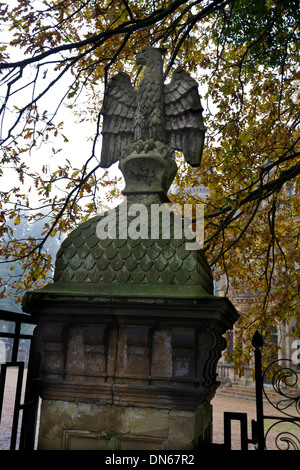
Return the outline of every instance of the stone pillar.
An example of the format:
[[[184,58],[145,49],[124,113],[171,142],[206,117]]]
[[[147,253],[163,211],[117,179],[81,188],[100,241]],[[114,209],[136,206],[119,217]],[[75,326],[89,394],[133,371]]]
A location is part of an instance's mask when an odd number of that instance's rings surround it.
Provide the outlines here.
[[[157,223],[159,237],[152,236],[153,221],[150,215],[152,205],[168,201],[167,192],[176,173],[176,165],[172,149],[164,143],[151,140],[126,148],[120,160],[120,167],[125,177],[126,207],[132,209],[134,204],[140,204],[143,212],[148,214],[146,224],[147,236],[131,237],[119,232],[124,225],[124,204],[104,215],[94,217],[78,226],[63,242],[57,256],[53,282],[42,289],[27,293],[23,300],[23,309],[32,315],[37,323],[35,335],[41,357],[41,365],[38,383],[42,403],[38,449],[56,449],[181,450],[195,449],[199,444],[210,443],[212,431],[212,412],[210,402],[218,386],[216,366],[225,345],[223,334],[232,327],[238,316],[236,311],[228,299],[214,296],[212,275],[202,250],[187,248],[187,239],[175,236],[175,229],[183,219],[172,212],[169,219],[170,238],[163,237],[165,219],[169,217],[168,212]],[[99,230],[108,220],[116,222],[118,237],[102,237]],[[129,210],[125,215],[127,225],[135,221]]]

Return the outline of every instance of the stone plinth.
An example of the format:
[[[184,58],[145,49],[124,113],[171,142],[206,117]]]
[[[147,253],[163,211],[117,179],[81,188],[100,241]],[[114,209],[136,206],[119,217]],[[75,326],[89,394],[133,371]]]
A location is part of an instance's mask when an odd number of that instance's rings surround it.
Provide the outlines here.
[[[167,192],[177,172],[177,166],[174,157],[172,148],[157,141],[150,140],[145,142],[136,142],[135,145],[130,146],[123,152],[122,157],[119,162],[119,167],[123,174],[125,179],[126,185],[123,191],[123,195],[138,194],[159,194],[164,201],[169,201],[167,197]],[[145,158],[147,163],[145,166]]]
[[[138,298],[125,297],[117,292],[109,301],[99,287],[97,293],[91,285],[84,286],[74,285],[74,293],[64,291],[63,287],[54,283],[45,289],[27,294],[28,308],[39,321],[35,333],[42,359],[39,383],[40,394],[43,400],[39,441],[39,449],[191,449],[199,442],[209,442],[211,437],[211,400],[218,385],[215,366],[226,343],[222,335],[237,317],[228,300],[208,295],[197,296],[193,287],[170,299],[167,292],[157,290],[155,300],[141,291]]]

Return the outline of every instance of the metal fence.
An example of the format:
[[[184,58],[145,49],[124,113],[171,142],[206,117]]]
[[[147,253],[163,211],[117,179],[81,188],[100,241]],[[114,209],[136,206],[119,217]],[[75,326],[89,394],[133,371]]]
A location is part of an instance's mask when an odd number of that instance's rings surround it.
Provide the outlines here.
[[[273,449],[274,447],[278,450],[300,450],[300,384],[299,382],[300,372],[299,368],[290,359],[282,359],[274,361],[262,372],[262,358],[263,338],[257,330],[253,337],[252,344],[254,348],[255,368],[256,412],[256,420],[252,420],[251,425],[251,437],[248,436],[248,418],[246,413],[230,412],[224,412],[224,448],[230,451],[232,446],[231,437],[231,423],[236,420],[240,422],[240,430],[241,450],[248,450],[249,444],[254,444],[257,450],[262,451]],[[264,414],[264,399],[268,401],[277,413],[273,415],[268,415]]]
[[[0,384],[0,424],[3,410],[3,402],[8,368],[13,368],[17,370],[17,376],[12,426],[10,440],[10,450],[16,450],[17,444],[17,438],[18,430],[20,433],[18,447],[19,450],[34,450],[38,404],[38,395],[34,379],[37,375],[38,364],[39,360],[37,355],[33,337],[33,331],[35,324],[31,321],[30,316],[24,314],[0,310],[0,318],[2,325],[0,329],[1,355]],[[24,395],[24,399],[22,404],[22,389],[25,388]]]

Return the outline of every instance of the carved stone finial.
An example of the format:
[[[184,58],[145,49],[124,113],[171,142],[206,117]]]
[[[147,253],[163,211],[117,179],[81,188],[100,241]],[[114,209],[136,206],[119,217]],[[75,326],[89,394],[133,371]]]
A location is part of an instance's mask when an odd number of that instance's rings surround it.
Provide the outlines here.
[[[160,48],[144,47],[141,52],[137,54],[137,64],[145,66],[144,76],[135,90],[128,75],[122,72],[116,75],[111,81],[106,89],[101,113],[103,117],[101,167],[108,167],[117,161],[128,157],[128,149],[151,157],[152,153],[147,151],[151,141],[152,150],[158,150],[158,143],[169,147],[172,155],[174,150],[182,151],[185,159],[190,165],[196,167],[200,165],[202,155],[205,131],[202,116],[202,108],[198,91],[198,84],[188,73],[181,69],[174,70],[170,84],[163,84],[163,65],[162,56],[164,51]],[[177,171],[173,163],[173,173]],[[124,168],[124,164],[120,166]]]

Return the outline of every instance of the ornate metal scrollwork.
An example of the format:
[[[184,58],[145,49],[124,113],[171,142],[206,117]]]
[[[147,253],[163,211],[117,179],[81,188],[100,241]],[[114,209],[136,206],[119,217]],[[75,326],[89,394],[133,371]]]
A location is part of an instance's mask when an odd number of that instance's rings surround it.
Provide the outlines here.
[[[265,422],[268,418],[275,421],[268,429],[265,435],[265,444],[267,449],[271,445],[275,446],[277,450],[300,450],[300,401],[299,372],[296,371],[292,361],[286,359],[283,359],[272,362],[265,370],[263,376],[263,391],[267,400],[278,413],[276,416],[264,416]]]
[[[270,448],[275,445],[277,450],[300,450],[300,423],[298,424],[297,422],[284,419],[276,422],[269,427],[265,435],[265,443],[266,449]]]
[[[293,364],[291,360],[279,360],[271,363],[266,369],[263,374],[264,384],[263,388],[264,394],[269,402],[275,409],[288,416],[293,417],[300,417],[300,392],[298,383],[299,381],[299,377],[296,371],[292,367],[287,367],[286,364],[290,363]],[[266,387],[266,379],[268,379],[273,388]],[[284,362],[285,366],[284,367],[280,367],[281,362]],[[269,392],[273,389],[277,393],[275,394]]]

